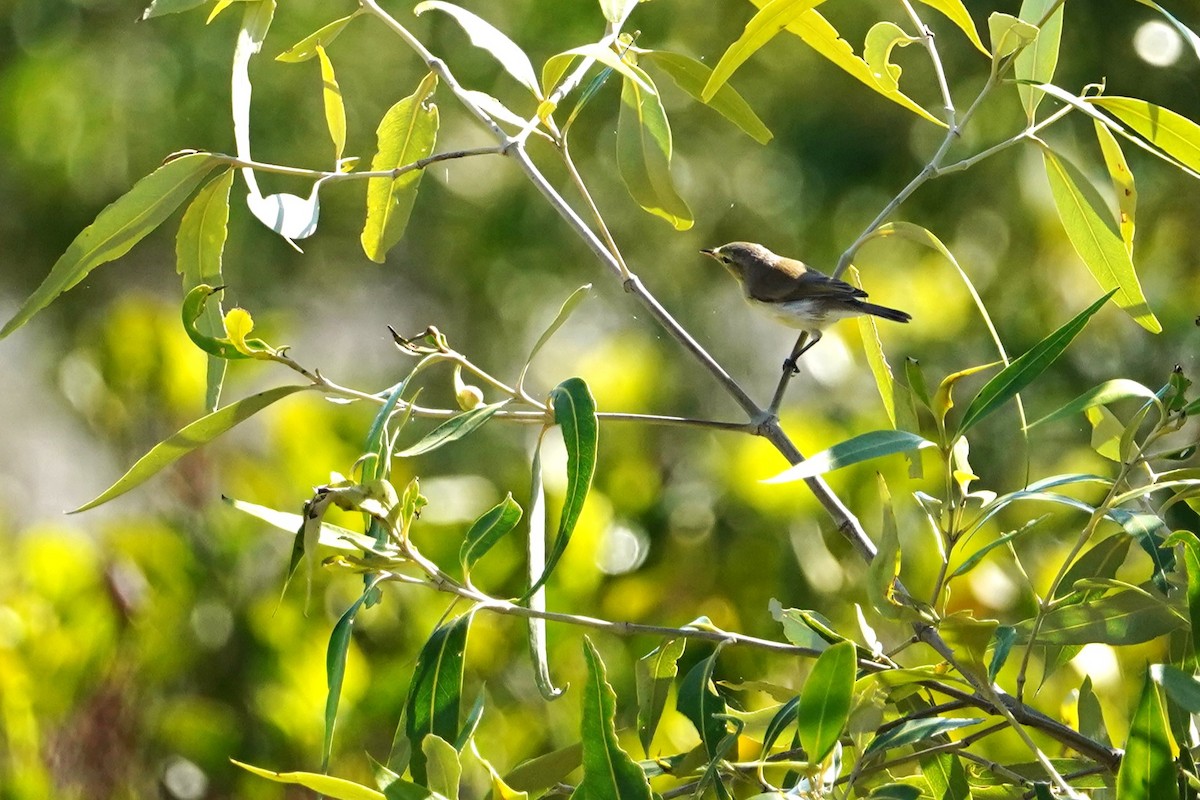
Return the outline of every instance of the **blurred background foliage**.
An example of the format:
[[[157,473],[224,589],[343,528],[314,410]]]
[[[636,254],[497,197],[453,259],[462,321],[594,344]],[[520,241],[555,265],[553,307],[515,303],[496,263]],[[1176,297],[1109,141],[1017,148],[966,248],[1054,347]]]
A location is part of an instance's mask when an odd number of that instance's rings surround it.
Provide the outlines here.
[[[74,518],[60,515],[102,490],[146,449],[202,413],[204,360],[178,326],[179,284],[169,223],[118,263],[97,271],[0,347],[0,542],[0,798],[286,797],[286,789],[242,774],[228,757],[279,769],[314,769],[319,756],[328,629],[361,589],[356,581],[319,579],[307,614],[302,586],[279,598],[290,539],[222,505],[221,493],[294,512],[331,471],[350,471],[373,413],[301,396],[286,402],[109,507]],[[385,325],[410,334],[433,322],[482,367],[509,379],[570,290],[593,281],[594,293],[538,361],[533,376],[541,391],[576,373],[589,381],[601,409],[739,418],[716,384],[638,311],[509,163],[482,158],[431,167],[405,239],[380,268],[358,246],[365,186],[346,182],[324,192],[321,229],[299,255],[234,203],[225,263],[230,299],[255,313],[259,332],[340,383],[378,391],[412,367],[392,346]],[[783,35],[738,73],[734,82],[776,136],[763,148],[662,80],[676,145],[673,171],[698,223],[682,235],[636,208],[614,175],[617,81],[602,89],[575,126],[572,150],[631,266],[733,374],[765,402],[793,334],[746,311],[732,282],[696,250],[748,238],[826,269],[930,155],[941,134]],[[176,149],[232,150],[228,67],[238,20],[231,12],[205,28],[201,11],[138,23],[141,0],[0,0],[0,317],[8,318],[74,236],[104,206]],[[767,602],[815,609],[851,626],[866,570],[802,486],[758,484],[784,466],[770,446],[750,437],[619,424],[603,428],[596,488],[549,597],[552,609],[678,626],[704,614],[719,626],[779,639]],[[1061,232],[1034,147],[1014,147],[967,172],[930,182],[897,215],[938,233],[976,282],[1012,354],[1023,351],[1101,293]],[[1102,380],[1126,376],[1159,387],[1175,363],[1199,377],[1200,185],[1138,151],[1130,152],[1141,198],[1137,265],[1164,332],[1153,337],[1111,306],[1025,398],[1033,418]],[[347,673],[333,773],[368,780],[364,750],[386,756],[417,650],[447,606],[443,597],[390,585],[383,604],[360,615]],[[893,241],[869,244],[856,261],[875,300],[913,312],[914,323],[881,329],[892,364],[916,357],[930,380],[995,357],[963,285],[935,254]],[[1069,3],[1057,83],[1074,90],[1091,80],[1200,119],[1200,65],[1186,50],[1171,62],[1135,43],[1158,18],[1130,0]],[[526,505],[532,430],[494,423],[467,441],[397,467],[396,485],[417,473],[431,502],[415,534],[426,555],[451,563],[467,523],[510,490]],[[576,739],[577,701],[541,704],[531,677],[520,625],[506,618],[480,617],[470,639],[467,697],[485,685],[490,704],[479,734],[481,750],[502,769]],[[292,0],[281,4],[263,54],[255,63],[254,155],[263,160],[322,168],[330,161],[316,62],[279,64],[269,58],[356,4]],[[807,453],[887,423],[851,324],[834,329],[808,357],[784,409],[785,427]],[[415,57],[364,17],[329,48],[349,110],[349,154],[371,156],[377,119],[423,76]],[[1003,492],[1053,472],[1106,471],[1083,420],[1037,429],[1027,449],[1011,411],[985,423],[971,442],[979,486]],[[654,0],[634,12],[639,46],[681,51],[713,63],[753,13],[751,3]],[[525,46],[534,62],[599,36],[603,24],[594,0],[465,3]],[[834,473],[831,484],[872,531],[881,514],[873,471],[882,469],[898,499],[909,586],[928,585],[918,553],[932,544],[908,496],[938,476],[910,482],[901,458]],[[444,18],[413,18],[396,2],[393,11],[452,67],[462,82],[527,108],[490,61]],[[1038,704],[1053,714],[1089,668],[1119,740],[1131,702],[1120,663],[1105,648],[1049,681]],[[1012,620],[1031,610],[1031,597],[1009,561],[995,558],[955,588],[955,604]],[[972,97],[988,65],[946,20],[929,13],[956,97]],[[1024,119],[1014,90],[998,93],[964,132],[964,156],[1016,132]],[[730,647],[722,656],[720,677],[795,684],[804,664]],[[1107,189],[1090,121],[1070,118],[1046,135]],[[598,638],[627,720],[634,659],[656,643]],[[1028,563],[1057,565],[1079,520],[1057,511],[1040,535],[1023,540]],[[488,558],[476,581],[497,593],[518,591],[524,555],[514,539]],[[829,3],[825,10],[853,43],[894,3]],[[439,150],[486,143],[460,109],[442,93]],[[551,628],[551,661],[562,682],[581,675],[579,630]],[[290,379],[267,367],[241,362],[229,371],[226,400]],[[906,91],[936,109],[927,61],[914,48],[898,53]],[[431,378],[422,401],[452,404],[449,372]],[[670,714],[658,736],[678,748],[696,734]],[[1017,14],[1018,2],[968,2],[980,25],[993,9]],[[1200,18],[1191,4],[1170,8],[1195,29]],[[547,479],[562,480],[561,456],[548,455]],[[265,191],[302,189],[266,175]],[[1149,656],[1133,647],[1133,680]],[[562,174],[535,145],[552,178]]]

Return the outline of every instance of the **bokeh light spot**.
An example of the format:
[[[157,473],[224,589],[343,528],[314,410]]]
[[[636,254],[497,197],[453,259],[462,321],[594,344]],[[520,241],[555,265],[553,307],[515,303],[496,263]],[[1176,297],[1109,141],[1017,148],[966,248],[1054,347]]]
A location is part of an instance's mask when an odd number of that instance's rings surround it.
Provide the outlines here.
[[[1136,53],[1146,63],[1159,67],[1172,66],[1182,54],[1183,42],[1178,32],[1169,25],[1159,20],[1150,20],[1138,27],[1133,36],[1133,45]]]

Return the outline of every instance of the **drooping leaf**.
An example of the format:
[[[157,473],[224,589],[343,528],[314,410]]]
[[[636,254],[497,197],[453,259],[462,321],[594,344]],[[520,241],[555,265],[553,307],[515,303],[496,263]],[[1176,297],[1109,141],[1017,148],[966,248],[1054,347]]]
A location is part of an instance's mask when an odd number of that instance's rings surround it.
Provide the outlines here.
[[[439,10],[451,16],[465,31],[473,45],[490,53],[511,76],[528,89],[539,101],[543,96],[539,88],[535,71],[528,57],[522,49],[505,34],[477,15],[459,6],[439,0],[427,0],[414,7],[413,13],[418,16],[429,10]]]
[[[805,683],[800,698],[797,723],[801,743],[812,763],[822,763],[833,749],[849,718],[856,671],[856,648],[852,642],[841,642],[830,647],[817,658]]]
[[[1118,141],[1106,125],[1097,120],[1093,120],[1095,131],[1117,200],[1118,212],[1118,226],[1121,237],[1127,251],[1132,259],[1136,227],[1136,215],[1137,193],[1134,177]]]
[[[662,715],[670,688],[678,671],[678,661],[685,651],[686,638],[668,639],[637,662],[635,669],[638,699],[638,713],[637,717],[639,738],[645,752],[649,755],[651,743]]]
[[[1183,551],[1187,580],[1187,589],[1186,593],[1189,619],[1191,625],[1193,654],[1200,660],[1200,628],[1200,540],[1193,533],[1186,531],[1180,531],[1173,534],[1171,541],[1183,545]]]
[[[426,735],[422,745],[422,751],[425,758],[426,777],[425,785],[438,796],[451,800],[458,800],[460,783],[462,775],[462,765],[458,752],[453,745],[433,733]]]
[[[502,501],[479,517],[468,530],[460,549],[460,561],[463,566],[464,572],[468,572],[496,543],[515,528],[522,515],[522,509],[509,492]]]
[[[148,176],[140,180],[124,195],[105,208],[74,240],[36,290],[24,302],[13,317],[0,330],[0,339],[7,337],[60,295],[77,284],[95,268],[121,257],[143,238],[157,227],[183,202],[221,161],[208,153],[195,153],[170,160]]]
[[[584,649],[588,670],[587,683],[582,694],[583,709],[581,726],[583,777],[571,796],[575,800],[649,800],[652,796],[649,784],[643,771],[619,745],[614,721],[616,706],[615,693],[606,680],[606,670],[598,652],[586,636]]]
[[[519,375],[516,385],[519,387],[523,386],[525,377],[534,359],[547,342],[562,326],[590,292],[592,285],[588,283],[581,286],[569,295],[550,324],[542,333],[531,350]]]
[[[677,697],[677,710],[689,720],[699,733],[706,754],[710,756],[718,752],[721,743],[728,733],[727,722],[721,717],[727,713],[727,704],[713,686],[712,676],[721,648],[717,647],[709,657],[693,666],[685,675],[680,684]]]
[[[702,92],[702,98],[707,102],[741,65],[779,33],[805,13],[821,4],[824,0],[768,0],[745,26],[742,34],[726,51],[718,62]]]
[[[867,594],[872,606],[879,613],[886,618],[895,620],[902,618],[903,606],[896,598],[897,584],[902,564],[902,556],[898,536],[898,527],[892,504],[891,495],[883,478],[880,474],[878,482],[883,505],[883,520],[881,538],[877,551],[870,563],[868,577]]]
[[[543,428],[535,446],[531,467],[530,507],[528,516],[527,561],[529,584],[534,587],[525,595],[531,610],[542,612],[546,611],[546,593],[544,587],[544,578],[548,575],[546,549],[547,538],[545,493],[541,463],[541,441],[547,429]],[[527,621],[529,649],[536,683],[541,694],[547,700],[552,700],[562,695],[564,690],[555,686],[549,673],[546,633],[546,620],[539,616],[530,616]]]
[[[1173,763],[1177,749],[1170,732],[1165,712],[1157,688],[1148,673],[1144,683],[1137,708],[1131,721],[1129,733],[1117,777],[1116,800],[1143,800],[1147,798],[1168,798],[1177,796],[1176,771]]]
[[[961,435],[1001,406],[1031,383],[1056,360],[1083,329],[1092,316],[1112,297],[1116,290],[1109,292],[1012,362],[983,387],[968,405],[959,424],[958,434]]]
[[[863,758],[890,749],[925,740],[961,728],[977,724],[984,720],[981,718],[924,718],[905,721],[876,735],[863,751]]]
[[[312,385],[279,387],[248,397],[226,406],[186,426],[172,436],[156,445],[136,462],[120,479],[94,499],[70,512],[77,513],[99,506],[133,489],[193,450],[213,440],[231,428],[275,402],[297,392],[313,389]]]
[[[1085,676],[1078,691],[1077,712],[1080,733],[1105,746],[1112,746],[1103,717],[1101,705],[1092,687],[1092,681],[1090,676]]]
[[[418,657],[405,706],[405,735],[412,747],[411,774],[418,784],[426,781],[426,762],[422,744],[426,735],[432,733],[448,741],[456,741],[459,733],[459,720],[466,642],[472,615],[468,613],[438,627],[424,645]]]
[[[863,58],[871,68],[873,78],[881,89],[886,92],[898,90],[902,69],[891,61],[892,52],[897,47],[903,47],[921,40],[916,37],[910,36],[898,25],[889,21],[876,22],[869,30],[864,43]]]
[[[694,223],[691,210],[678,193],[671,174],[672,138],[669,124],[657,92],[646,91],[639,82],[624,78],[617,131],[617,154],[618,170],[631,196],[644,210],[667,221],[678,231],[690,229]],[[639,68],[630,66],[646,84],[653,85],[650,77]]]
[[[361,7],[350,14],[327,24],[278,55],[275,60],[284,63],[298,63],[311,59],[317,55],[317,45],[328,47],[342,32],[351,20],[365,12]]]
[[[1106,219],[1107,212],[1093,199],[1094,191],[1077,169],[1045,149],[1043,153],[1047,175],[1061,222],[1075,250],[1103,289],[1116,291],[1116,304],[1126,311],[1141,326],[1154,333],[1162,332],[1161,325],[1147,304],[1130,255],[1120,236]]]
[[[1005,664],[1017,637],[1015,628],[1005,625],[997,628],[995,633],[994,640],[993,656],[988,666],[987,676],[990,681],[994,682],[999,672]]]
[[[395,453],[395,457],[411,457],[432,451],[465,437],[484,425],[493,415],[508,403],[507,399],[498,403],[480,406],[455,416],[435,428],[411,446]]]
[[[1111,645],[1124,645],[1144,643],[1184,626],[1188,623],[1165,602],[1142,591],[1126,590],[1076,604],[1060,606],[1045,615],[1037,637],[1037,643],[1052,645],[1084,645],[1096,642]],[[1027,642],[1032,628],[1032,619],[1015,626],[1022,641]]]
[[[378,148],[371,165],[371,171],[391,170],[429,156],[435,144],[439,121],[437,106],[430,101],[437,84],[437,76],[431,72],[422,81],[414,93],[395,104],[386,112],[377,129]],[[366,220],[360,239],[366,255],[376,263],[383,263],[387,252],[403,237],[424,170],[411,170],[395,178],[372,178],[368,179]]]
[[[916,434],[898,430],[881,430],[861,434],[813,455],[772,478],[764,479],[763,483],[786,483],[811,477],[874,458],[929,447],[935,444]]]
[[[712,70],[700,61],[681,54],[656,50],[651,50],[638,54],[643,62],[649,62],[666,72],[682,90],[697,100],[707,104],[760,144],[767,144],[774,136],[749,105],[731,85],[725,83],[708,101],[702,100],[703,89],[710,77]]]
[[[302,786],[334,800],[388,800],[384,794],[368,787],[343,779],[317,773],[299,772],[287,772],[283,773],[260,768],[231,759],[232,763],[258,776],[278,783],[291,784]]]
[[[1064,7],[1060,5],[1038,30],[1034,42],[1017,55],[1014,64],[1014,75],[1018,81],[1017,88],[1029,122],[1034,122],[1036,110],[1044,95],[1041,90],[1022,81],[1031,81],[1037,83],[1051,83],[1057,66],[1063,22]],[[1023,0],[1018,16],[1021,20],[1037,25],[1057,0]]]
[[[326,655],[327,695],[324,716],[324,736],[322,750],[322,772],[328,771],[332,747],[337,715],[353,627],[357,613],[381,579],[375,577],[361,594],[342,615],[331,631]]]
[[[346,127],[346,114],[340,86],[337,81],[332,63],[322,45],[318,43],[315,47],[320,63],[323,90],[322,95],[327,126],[333,143],[335,152],[334,159],[335,163],[341,160],[344,152],[347,132]]]
[[[1087,103],[1100,107],[1111,113],[1155,146],[1190,169],[1200,172],[1200,125],[1169,109],[1146,101],[1129,97],[1101,96],[1086,98]]]
[[[943,14],[962,30],[974,46],[985,55],[990,56],[989,52],[980,39],[975,25],[969,13],[961,0],[921,0],[921,2]]]

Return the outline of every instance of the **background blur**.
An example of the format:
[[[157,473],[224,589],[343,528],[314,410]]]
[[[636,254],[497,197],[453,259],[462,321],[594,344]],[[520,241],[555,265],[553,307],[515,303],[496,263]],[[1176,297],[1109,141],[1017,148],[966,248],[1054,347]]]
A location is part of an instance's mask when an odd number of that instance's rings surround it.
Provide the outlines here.
[[[300,396],[275,407],[120,501],[74,518],[61,515],[104,489],[149,447],[202,413],[204,360],[179,328],[173,221],[124,258],[95,272],[0,347],[0,798],[285,797],[285,790],[237,771],[229,757],[280,770],[318,767],[328,629],[361,588],[356,580],[320,578],[307,616],[301,585],[279,599],[290,539],[220,503],[221,493],[297,513],[314,487],[355,462],[373,411]],[[237,180],[225,259],[228,300],[253,312],[260,334],[340,383],[376,392],[412,367],[392,346],[385,325],[413,333],[433,322],[480,365],[509,380],[569,292],[590,281],[595,291],[534,365],[540,392],[575,374],[589,381],[601,410],[740,418],[714,381],[645,318],[511,165],[496,158],[439,164],[427,173],[407,235],[382,267],[367,261],[358,243],[366,187],[345,182],[324,190],[320,231],[298,253],[247,214]],[[676,179],[698,222],[684,234],[638,210],[615,177],[614,139],[619,82],[607,84],[575,124],[571,148],[632,268],[735,377],[766,403],[794,334],[747,311],[729,277],[696,250],[748,238],[826,269],[934,151],[941,131],[858,84],[785,34],[740,69],[733,82],[776,136],[763,148],[659,77],[674,132]],[[233,10],[206,27],[202,10],[140,23],[141,0],[0,0],[0,318],[8,319],[80,229],[169,153],[186,147],[232,152],[228,68],[240,14]],[[767,607],[771,598],[852,624],[865,570],[802,487],[759,484],[785,466],[771,448],[748,437],[614,424],[602,429],[597,485],[549,597],[552,608],[678,626],[704,614],[721,626],[779,639]],[[939,234],[976,282],[1011,353],[1022,352],[1101,293],[1059,228],[1036,148],[1024,146],[927,185],[898,214]],[[1198,378],[1200,184],[1128,147],[1140,194],[1137,261],[1145,293],[1166,330],[1152,337],[1111,305],[1025,398],[1033,418],[1106,378],[1129,377],[1158,388],[1176,363]],[[1057,82],[1073,92],[1090,80],[1200,119],[1200,63],[1148,8],[1126,0],[1070,3]],[[447,606],[443,597],[389,586],[384,604],[361,615],[347,673],[333,772],[366,780],[366,752],[385,758],[418,648]],[[952,269],[930,252],[893,242],[870,244],[856,260],[874,300],[911,311],[912,325],[880,327],[891,363],[918,358],[929,380],[994,358],[984,329]],[[575,739],[577,698],[546,706],[536,697],[520,626],[505,618],[478,617],[471,633],[466,697],[487,686],[480,747],[501,769]],[[277,64],[272,57],[356,3],[282,2],[262,55],[252,64],[254,156],[262,160],[328,169],[331,159],[316,62]],[[397,481],[417,473],[431,502],[416,534],[425,553],[452,562],[466,524],[510,490],[526,506],[531,431],[495,423],[465,442],[397,467]],[[839,326],[806,359],[785,405],[785,427],[807,453],[887,423],[851,324]],[[379,117],[423,77],[418,62],[376,23],[360,18],[329,48],[348,107],[349,154],[371,158]],[[1028,453],[1012,410],[992,417],[975,436],[972,460],[982,487],[1005,492],[1052,472],[1106,471],[1083,420],[1037,429]],[[676,50],[714,63],[754,12],[750,3],[655,0],[634,12],[639,46]],[[505,3],[465,2],[524,46],[534,62],[600,36],[603,24],[594,0],[511,0]],[[909,585],[923,586],[918,551],[931,545],[910,496],[940,476],[909,482],[902,458],[835,473],[830,482],[873,532],[880,516],[874,471],[883,470],[899,503]],[[506,77],[446,17],[391,10],[451,65],[461,82],[533,111]],[[956,588],[955,602],[1010,621],[1029,614],[1031,601],[1010,564],[997,558]],[[1122,665],[1103,653],[1055,676],[1042,695],[1051,714],[1088,664],[1118,737],[1128,707]],[[964,109],[986,77],[987,63],[943,17],[920,8],[935,29],[957,102]],[[966,156],[1019,130],[1024,116],[1011,87],[982,108],[957,151]],[[1046,134],[1109,193],[1090,121],[1071,117]],[[722,676],[794,683],[803,665],[732,648],[722,656]],[[632,720],[632,660],[657,643],[598,638],[626,719]],[[523,558],[515,539],[490,556],[478,583],[500,593],[518,590]],[[1024,547],[1030,563],[1058,563],[1076,519],[1061,511]],[[827,13],[857,49],[868,26],[894,3],[828,3]],[[443,90],[438,150],[487,143]],[[233,364],[223,399],[293,380],[280,367]],[[903,89],[934,111],[938,106],[922,51],[899,51]],[[578,680],[580,630],[551,628],[551,658],[558,681]],[[661,751],[687,746],[689,725],[668,715]],[[431,378],[422,402],[453,403],[448,372]],[[993,9],[1016,14],[1019,2],[967,2],[982,27]],[[307,186],[261,175],[264,191],[307,192]],[[534,154],[563,186],[553,155],[534,145]],[[1195,29],[1200,17],[1188,2],[1170,8]],[[563,456],[549,455],[546,476],[557,489]],[[1134,678],[1149,655],[1131,653]]]

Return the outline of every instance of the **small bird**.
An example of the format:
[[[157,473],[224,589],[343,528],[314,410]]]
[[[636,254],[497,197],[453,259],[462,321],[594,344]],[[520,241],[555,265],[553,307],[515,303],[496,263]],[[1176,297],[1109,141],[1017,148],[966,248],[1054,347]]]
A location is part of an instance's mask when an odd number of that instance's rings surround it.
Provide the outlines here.
[[[785,368],[797,372],[796,359],[819,341],[822,335],[821,328],[827,324],[845,318],[868,314],[901,323],[910,322],[911,315],[903,311],[867,302],[861,299],[868,296],[866,292],[850,284],[827,275],[797,260],[777,255],[759,243],[733,242],[713,249],[703,249],[699,251],[721,262],[740,283],[747,301],[789,326],[807,332],[811,337],[807,344],[791,355],[784,363]]]

